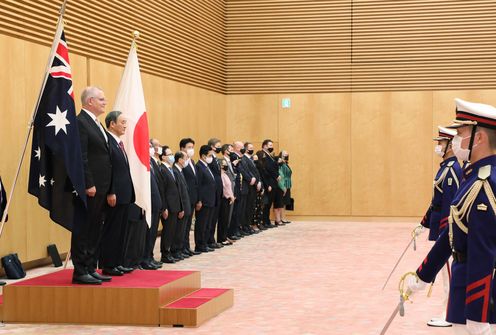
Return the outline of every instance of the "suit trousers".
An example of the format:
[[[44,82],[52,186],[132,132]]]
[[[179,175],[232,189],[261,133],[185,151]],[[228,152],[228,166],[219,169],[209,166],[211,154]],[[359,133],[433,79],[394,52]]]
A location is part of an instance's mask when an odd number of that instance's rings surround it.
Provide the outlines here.
[[[217,242],[225,242],[227,238],[228,230],[230,226],[234,204],[229,204],[229,199],[223,198],[222,197],[221,201],[219,213],[219,217],[217,233]]]
[[[87,223],[77,232],[73,232],[71,238],[71,254],[74,267],[74,276],[78,276],[95,272],[98,258],[97,253],[100,243],[106,207],[106,194],[97,194],[93,197],[87,197]]]
[[[267,200],[268,198],[268,203],[264,204],[263,207],[263,222],[265,225],[269,225],[271,224],[270,219],[270,210],[274,202],[277,189],[272,189],[271,192],[267,192],[266,194]]]
[[[166,255],[171,252],[171,250],[175,234],[176,234],[177,222],[178,218],[177,217],[178,212],[169,212],[167,219],[163,219],[161,216],[161,220],[163,228],[161,232],[161,243],[160,248],[162,257]]]
[[[215,235],[216,227],[218,230],[218,226],[220,209],[221,198],[217,199],[217,204],[214,208],[214,213],[213,213],[211,222],[209,223],[208,234],[208,238],[207,242],[208,244],[212,244],[216,242],[215,239]]]
[[[245,219],[245,215],[247,199],[248,195],[244,195],[240,195],[240,197],[236,200],[235,205],[234,211],[235,223],[235,227],[232,229],[236,229],[236,233],[239,233],[239,229],[243,226]]]
[[[183,248],[186,249],[191,249],[190,242],[190,233],[192,224],[193,214],[191,214],[185,221],[184,233],[183,238]],[[191,213],[195,213],[195,204],[192,204],[191,207]]]
[[[184,231],[188,220],[190,220],[190,216],[185,216],[181,219],[177,219],[176,229],[175,232],[172,244],[171,251],[172,253],[176,253],[182,251],[184,248],[184,242],[183,244],[185,232]],[[189,239],[189,235],[188,233],[188,237]]]
[[[203,206],[200,210],[196,212],[195,231],[195,249],[199,249],[207,247],[208,235],[208,226],[212,219],[214,212],[214,207],[207,207]]]
[[[143,259],[145,262],[153,260],[154,258],[153,252],[157,236],[158,229],[160,218],[160,213],[158,212],[153,212],[152,210],[151,221],[151,225],[148,230],[147,232],[145,245]]]
[[[244,220],[242,226],[246,228],[247,228],[252,224],[256,202],[257,192],[255,187],[250,187],[249,190],[246,201],[245,215]]]
[[[113,207],[108,207],[102,237],[100,259],[100,267],[105,268],[113,268],[123,264],[124,250],[124,240],[127,233],[128,225],[128,216],[129,204],[124,204],[120,205],[117,205]]]
[[[124,255],[123,266],[128,267],[135,267],[139,265],[144,261],[144,257],[143,257],[149,228],[145,219],[141,220],[129,220],[128,225],[127,233],[125,237],[124,248]]]

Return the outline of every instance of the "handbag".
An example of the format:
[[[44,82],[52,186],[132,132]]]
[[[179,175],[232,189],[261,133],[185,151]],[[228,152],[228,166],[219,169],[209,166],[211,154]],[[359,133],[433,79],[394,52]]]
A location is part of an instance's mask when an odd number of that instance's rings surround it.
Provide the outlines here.
[[[1,258],[2,267],[3,267],[6,275],[8,279],[18,279],[26,277],[26,273],[22,266],[22,264],[19,259],[17,254],[9,254]]]
[[[290,199],[289,203],[285,206],[286,210],[290,211],[294,211],[294,198],[290,198]]]

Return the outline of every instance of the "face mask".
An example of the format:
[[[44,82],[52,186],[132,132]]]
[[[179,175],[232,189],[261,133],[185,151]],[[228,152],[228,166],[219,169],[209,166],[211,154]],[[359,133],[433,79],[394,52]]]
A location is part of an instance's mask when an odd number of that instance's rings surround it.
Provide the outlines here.
[[[155,152],[154,148],[152,146],[151,148],[150,146],[149,151],[150,156],[154,156]]]
[[[266,150],[270,153],[272,153],[274,149],[275,148],[269,148]]]
[[[445,153],[444,152],[442,145],[436,145],[435,149],[434,150],[434,151],[438,156],[443,157]]]
[[[223,165],[222,168],[225,172],[226,171],[228,170],[228,166],[227,165]]]
[[[231,161],[234,161],[238,159],[238,156],[234,153],[230,153],[229,157]]]
[[[254,152],[254,150],[250,150],[246,151],[249,155],[252,155]]]
[[[285,157],[284,159],[287,163],[289,161],[289,155]]]
[[[174,155],[170,155],[166,157],[168,158],[167,159],[168,163],[172,165],[173,163],[174,165],[175,159]]]
[[[241,154],[245,154],[246,150],[245,148],[242,148],[240,151]]]
[[[221,148],[219,147],[215,147],[215,151],[216,153],[220,153],[221,152]]]
[[[212,156],[208,156],[206,159],[206,163],[209,164],[211,164],[213,160],[213,157]]]
[[[163,151],[162,152],[162,147],[158,147],[157,149],[157,153],[158,155],[162,155]]]
[[[184,167],[187,167],[190,163],[190,159],[186,159],[184,162]]]
[[[465,139],[471,137],[469,136],[463,138],[458,135],[455,135],[452,141],[452,148],[455,155],[460,161],[468,161],[469,156],[470,154],[470,150],[468,149],[462,149],[461,146],[461,142]]]
[[[194,149],[192,148],[188,149],[186,151],[187,154],[190,158],[194,156]]]

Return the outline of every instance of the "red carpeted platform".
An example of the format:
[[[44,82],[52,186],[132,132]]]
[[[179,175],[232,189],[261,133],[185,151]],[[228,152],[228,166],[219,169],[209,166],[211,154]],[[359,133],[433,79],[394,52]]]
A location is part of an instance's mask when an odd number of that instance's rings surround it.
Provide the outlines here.
[[[100,286],[95,286],[95,288],[110,287],[122,287],[145,288],[157,288],[181,278],[186,277],[194,273],[196,271],[158,271],[136,270],[129,275],[112,277],[112,282],[105,282]],[[39,286],[80,287],[82,286],[87,287],[87,285],[72,284],[72,269],[68,269],[25,280],[10,285],[12,286]]]
[[[0,301],[0,315],[5,322],[42,323],[110,324],[135,325],[175,325],[196,326],[234,304],[232,290],[220,289],[201,289],[201,276],[199,271],[157,271],[137,270],[127,275],[113,277],[111,282],[106,282],[101,285],[84,285],[72,284],[72,270],[63,270],[21,281],[5,286]],[[183,313],[178,316],[177,311],[187,309],[190,313]]]

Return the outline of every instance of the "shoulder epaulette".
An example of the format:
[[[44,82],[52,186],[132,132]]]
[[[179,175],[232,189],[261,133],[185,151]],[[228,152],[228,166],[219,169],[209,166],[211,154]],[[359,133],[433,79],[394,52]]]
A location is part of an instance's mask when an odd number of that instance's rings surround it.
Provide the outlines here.
[[[481,180],[486,180],[491,174],[491,165],[487,165],[480,167],[478,171],[478,178]]]

